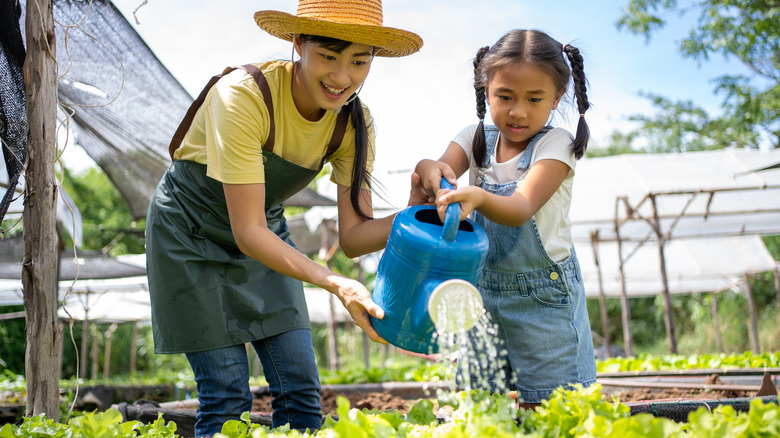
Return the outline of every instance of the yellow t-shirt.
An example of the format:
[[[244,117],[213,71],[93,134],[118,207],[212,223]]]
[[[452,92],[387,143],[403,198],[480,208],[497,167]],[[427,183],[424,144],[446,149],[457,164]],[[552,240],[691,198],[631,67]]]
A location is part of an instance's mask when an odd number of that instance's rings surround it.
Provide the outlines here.
[[[206,165],[208,176],[224,183],[235,184],[265,183],[262,145],[268,139],[269,116],[260,90],[251,75],[238,68],[219,80],[212,88],[201,107],[197,112],[180,148],[174,153],[174,159],[190,160]],[[271,61],[257,66],[263,71],[270,87],[274,109],[275,127],[274,153],[287,161],[306,168],[317,169],[326,152],[338,115],[330,110],[319,120],[314,122],[304,119],[297,110],[292,97],[292,63],[288,61]],[[330,180],[344,186],[351,186],[351,179],[355,148],[355,131],[350,119],[341,145],[328,159],[333,169]],[[367,169],[370,174],[373,167],[375,138],[373,123],[367,107],[363,105],[368,133]]]

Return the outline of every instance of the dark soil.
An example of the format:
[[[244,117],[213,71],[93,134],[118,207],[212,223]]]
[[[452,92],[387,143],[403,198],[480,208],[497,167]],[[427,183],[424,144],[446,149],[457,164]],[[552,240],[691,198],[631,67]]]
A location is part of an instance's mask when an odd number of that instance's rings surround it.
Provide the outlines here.
[[[720,399],[750,397],[755,396],[755,391],[733,390],[725,390],[674,388],[663,389],[643,388],[627,391],[622,391],[614,393],[620,401],[625,403],[629,402],[674,399]],[[705,385],[722,385],[723,383],[718,374],[712,374],[705,379]]]
[[[662,389],[640,388],[638,389],[619,391],[604,396],[608,399],[615,395],[618,400],[625,403],[641,401],[679,399],[718,399],[748,397],[756,396],[754,391],[686,389],[682,388]],[[401,397],[392,395],[386,392],[376,392],[357,394],[338,393],[330,389],[324,389],[321,393],[322,414],[336,414],[338,396],[345,396],[350,402],[350,406],[359,409],[373,409],[381,411],[392,410],[406,413],[417,400],[408,400]],[[270,395],[263,395],[255,398],[253,406],[253,412],[272,413]],[[706,384],[723,384],[717,375],[712,375],[707,379]]]
[[[359,409],[375,409],[383,411],[389,410],[393,410],[406,413],[417,400],[407,400],[398,396],[394,396],[386,392],[378,392],[359,394],[341,394],[329,389],[322,389],[321,393],[322,414],[332,414],[336,415],[337,407],[337,398],[344,395],[349,401],[351,407]],[[253,412],[266,413],[270,414],[273,410],[271,407],[271,395],[263,395],[254,397],[253,406]]]

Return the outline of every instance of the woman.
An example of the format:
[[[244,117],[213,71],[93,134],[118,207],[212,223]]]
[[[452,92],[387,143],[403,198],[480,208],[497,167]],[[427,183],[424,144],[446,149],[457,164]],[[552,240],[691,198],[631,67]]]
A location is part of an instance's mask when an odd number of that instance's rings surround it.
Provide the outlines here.
[[[384,315],[363,285],[327,269],[294,250],[285,221],[283,203],[288,197],[305,187],[319,172],[325,162],[332,164],[331,180],[338,185],[338,217],[340,244],[346,255],[353,257],[385,247],[393,217],[373,220],[369,176],[373,162],[374,134],[370,115],[356,95],[367,76],[374,56],[406,56],[419,50],[423,41],[414,33],[383,26],[381,1],[299,0],[297,15],[268,10],[255,13],[256,24],[272,35],[292,42],[300,61],[275,61],[226,70],[198,97],[170,146],[174,161],[155,190],[147,217],[147,260],[156,353],[185,353],[196,378],[199,402],[195,436],[209,436],[221,431],[224,422],[252,409],[245,343],[251,343],[259,357],[273,397],[272,427],[288,424],[294,429],[318,429],[321,424],[319,384],[302,281],[321,287],[338,296],[358,326],[374,341],[383,341],[370,325],[368,314],[380,318]]]

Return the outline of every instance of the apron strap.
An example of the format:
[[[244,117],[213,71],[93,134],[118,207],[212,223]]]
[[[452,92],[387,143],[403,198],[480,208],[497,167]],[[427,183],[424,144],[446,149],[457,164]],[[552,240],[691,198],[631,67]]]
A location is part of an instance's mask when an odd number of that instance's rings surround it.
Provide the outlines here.
[[[347,128],[347,124],[349,119],[349,110],[348,112],[345,105],[339,112],[337,120],[327,149],[326,156],[330,155],[337,150],[341,143],[345,134]]]
[[[275,132],[274,113],[270,89],[267,81],[261,70],[255,66],[250,64],[246,64],[240,67],[228,67],[220,74],[212,77],[194,102],[190,106],[175,133],[169,146],[169,154],[173,160],[175,150],[179,148],[187,131],[190,127],[196,113],[205,100],[208,92],[219,79],[238,68],[244,69],[252,76],[259,87],[263,96],[264,101],[269,114],[270,124],[268,138],[262,148],[272,151],[275,137]]]

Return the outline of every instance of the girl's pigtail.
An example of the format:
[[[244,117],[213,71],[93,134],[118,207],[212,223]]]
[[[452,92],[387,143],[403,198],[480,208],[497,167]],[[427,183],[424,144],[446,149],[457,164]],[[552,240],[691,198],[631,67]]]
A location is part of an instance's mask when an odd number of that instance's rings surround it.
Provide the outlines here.
[[[370,180],[366,166],[368,151],[368,133],[362,104],[359,97],[355,96],[345,107],[350,111],[350,116],[355,132],[355,153],[352,171],[352,182],[350,190],[350,198],[352,206],[359,216],[365,219],[373,218],[363,212],[360,207],[360,200],[361,190],[364,185],[370,186]]]
[[[583,65],[583,58],[577,48],[567,44],[564,46],[563,50],[569,60],[572,70],[572,74],[574,86],[574,93],[577,103],[579,117],[576,134],[572,148],[576,159],[580,159],[584,155],[589,139],[589,128],[585,119],[585,113],[589,108],[590,104],[587,98],[586,87],[587,81],[585,77]]]
[[[486,46],[479,49],[473,62],[474,68],[474,86],[475,90],[477,115],[480,120],[472,141],[472,153],[476,167],[484,167],[484,163],[486,152],[486,146],[484,128],[484,119],[486,112],[485,79],[481,73],[480,64],[485,55],[488,51],[490,47]]]

